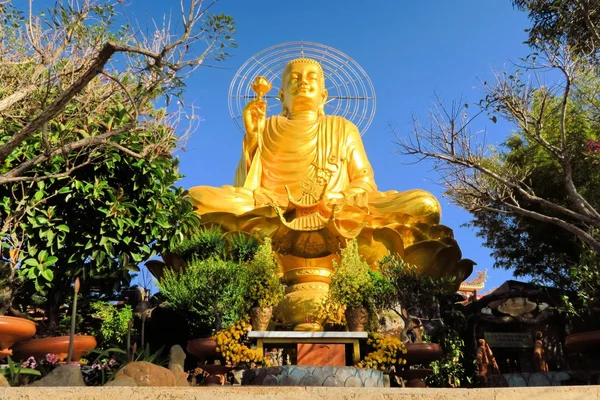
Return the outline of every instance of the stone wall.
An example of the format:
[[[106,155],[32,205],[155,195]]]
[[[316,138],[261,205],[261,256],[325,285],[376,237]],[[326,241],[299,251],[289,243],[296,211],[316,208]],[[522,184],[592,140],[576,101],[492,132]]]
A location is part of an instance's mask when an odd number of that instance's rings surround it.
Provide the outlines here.
[[[205,399],[268,400],[282,399],[297,400],[383,400],[401,399],[436,400],[529,400],[537,399],[550,400],[600,400],[600,386],[588,386],[521,388],[452,389],[352,388],[279,387],[225,387],[170,388],[148,387],[129,387],[43,388],[0,388],[0,400],[98,400],[113,399],[144,400],[155,399],[168,400],[183,399],[188,400]]]

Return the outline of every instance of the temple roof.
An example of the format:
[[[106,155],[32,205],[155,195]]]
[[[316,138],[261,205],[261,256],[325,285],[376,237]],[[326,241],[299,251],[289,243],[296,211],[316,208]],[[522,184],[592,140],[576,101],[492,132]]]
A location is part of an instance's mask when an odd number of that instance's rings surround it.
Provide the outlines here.
[[[461,292],[463,291],[468,292],[477,290],[478,291],[483,289],[487,280],[487,268],[486,270],[478,271],[476,277],[468,281],[461,283],[458,291]]]

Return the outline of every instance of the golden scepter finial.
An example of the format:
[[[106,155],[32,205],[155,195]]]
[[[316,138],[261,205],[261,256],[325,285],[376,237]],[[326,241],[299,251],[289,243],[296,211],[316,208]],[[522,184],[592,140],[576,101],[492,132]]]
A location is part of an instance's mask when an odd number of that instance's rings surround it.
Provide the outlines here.
[[[272,84],[263,76],[257,76],[255,79],[254,83],[252,84],[251,89],[257,94],[257,98],[258,100],[262,100],[263,96],[267,93],[272,89]]]

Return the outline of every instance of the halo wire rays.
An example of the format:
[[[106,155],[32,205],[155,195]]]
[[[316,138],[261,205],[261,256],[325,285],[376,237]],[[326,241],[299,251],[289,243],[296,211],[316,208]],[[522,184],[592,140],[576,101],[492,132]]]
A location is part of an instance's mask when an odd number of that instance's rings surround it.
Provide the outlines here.
[[[231,82],[228,95],[228,105],[231,118],[240,132],[244,133],[242,111],[247,102],[256,97],[255,93],[251,90],[251,86],[257,76],[265,76],[273,85],[272,90],[264,98],[267,102],[267,116],[281,113],[281,105],[277,95],[281,81],[281,75],[288,62],[297,58],[311,58],[321,63],[325,76],[328,97],[325,107],[325,114],[344,117],[354,123],[362,134],[366,132],[373,120],[376,109],[376,97],[373,85],[369,77],[359,64],[347,55],[329,46],[310,42],[289,42],[270,47],[256,54],[249,59],[239,68]]]

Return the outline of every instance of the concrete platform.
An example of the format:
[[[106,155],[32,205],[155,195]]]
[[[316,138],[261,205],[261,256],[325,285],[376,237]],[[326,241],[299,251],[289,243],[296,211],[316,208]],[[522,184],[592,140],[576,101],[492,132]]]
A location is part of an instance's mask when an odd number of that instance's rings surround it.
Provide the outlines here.
[[[540,387],[514,388],[466,389],[413,389],[391,388],[334,388],[292,387],[256,387],[227,386],[219,387],[170,388],[164,387],[112,387],[108,388],[94,387],[76,388],[72,387],[58,388],[0,388],[0,400],[94,400],[115,399],[138,400],[156,399],[165,400],[225,399],[244,400],[278,400],[282,399],[299,400],[388,400],[396,399],[407,400],[531,400],[537,399],[548,400],[600,400],[600,386]]]

